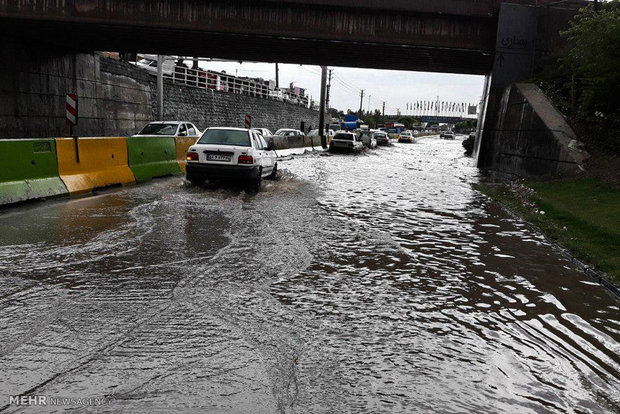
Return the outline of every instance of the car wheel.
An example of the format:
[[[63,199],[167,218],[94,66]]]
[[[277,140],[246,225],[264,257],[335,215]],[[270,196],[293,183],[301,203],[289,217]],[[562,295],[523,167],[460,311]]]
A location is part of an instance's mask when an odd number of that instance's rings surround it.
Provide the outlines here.
[[[271,180],[275,180],[277,175],[277,163],[275,163],[273,169],[271,173],[267,178]]]
[[[258,173],[257,177],[255,179],[251,180],[246,189],[246,193],[253,194],[259,193],[262,181],[262,168]]]

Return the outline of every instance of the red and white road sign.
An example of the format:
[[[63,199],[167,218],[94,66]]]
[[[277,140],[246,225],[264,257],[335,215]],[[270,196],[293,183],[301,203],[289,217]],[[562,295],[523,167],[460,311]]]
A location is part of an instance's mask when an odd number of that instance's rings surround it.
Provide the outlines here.
[[[77,98],[76,94],[67,94],[66,99],[66,125],[72,126],[77,125],[77,120],[78,116],[77,109]]]
[[[249,129],[251,128],[251,117],[250,115],[246,115],[245,120],[245,127]]]

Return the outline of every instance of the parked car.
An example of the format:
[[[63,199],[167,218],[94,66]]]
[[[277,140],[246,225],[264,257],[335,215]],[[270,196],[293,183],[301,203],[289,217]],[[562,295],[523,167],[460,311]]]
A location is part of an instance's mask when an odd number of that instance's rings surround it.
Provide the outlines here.
[[[407,131],[400,133],[398,140],[399,143],[415,143],[415,139],[413,135],[410,131]]]
[[[453,140],[455,139],[455,135],[453,131],[445,131],[440,134],[440,138],[445,139]]]
[[[351,132],[344,131],[340,131],[335,134],[331,141],[329,148],[330,152],[359,152],[363,150],[364,146],[362,142],[355,133]]]
[[[193,123],[185,121],[158,121],[154,122],[151,122],[144,127],[141,131],[133,136],[184,136],[197,137],[201,135],[201,132]]]
[[[373,149],[377,147],[377,142],[374,136],[376,132],[370,131],[362,131],[360,137],[361,140],[364,146],[368,148]]]
[[[391,141],[386,132],[378,132],[374,135],[377,145],[382,146],[391,146]]]
[[[252,130],[256,132],[261,134],[264,137],[268,137],[273,135],[273,134],[270,129],[264,128],[253,128]]]
[[[331,129],[325,129],[324,132],[324,136],[328,137],[332,137],[335,135],[335,131],[334,131]],[[306,135],[310,137],[317,136],[319,135],[319,130],[317,129],[313,129]]]
[[[302,131],[295,129],[281,128],[283,129],[278,129],[274,135],[277,136],[303,136],[304,134]]]
[[[387,131],[388,136],[392,139],[398,139],[399,133],[399,132],[397,129],[393,128],[388,128]]]
[[[251,130],[238,128],[219,127],[221,128],[208,128],[197,142],[189,148],[187,154],[186,179],[194,184],[201,184],[208,180],[240,180],[246,183],[246,192],[254,193],[259,191],[262,178],[275,178],[277,173],[276,155],[272,145],[267,143],[261,135]]]

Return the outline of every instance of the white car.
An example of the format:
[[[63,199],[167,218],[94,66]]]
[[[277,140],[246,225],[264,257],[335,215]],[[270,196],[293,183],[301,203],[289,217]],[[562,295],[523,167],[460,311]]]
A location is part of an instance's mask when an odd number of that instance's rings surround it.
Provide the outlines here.
[[[368,148],[373,149],[377,147],[377,141],[375,138],[375,133],[374,131],[362,130],[359,139],[362,141],[363,145],[367,147]]]
[[[259,133],[264,137],[272,136],[273,134],[270,129],[264,128],[253,128],[252,130]]]
[[[261,135],[251,130],[239,128],[219,127],[217,128],[208,128],[197,142],[189,148],[187,154],[186,179],[194,184],[201,184],[210,179],[215,180],[242,180],[247,184],[246,192],[259,192],[262,178],[275,178],[277,173],[276,155],[272,148]]]
[[[335,134],[335,132],[331,129],[324,129],[324,136],[329,137],[333,137]],[[308,134],[309,137],[319,136],[319,130],[317,129],[312,129]]]
[[[275,136],[302,136],[305,134],[301,131],[296,129],[294,129],[283,128],[276,131]]]
[[[412,133],[408,131],[407,131],[400,133],[398,140],[399,143],[415,143],[415,139]]]
[[[141,131],[133,136],[177,136],[184,137],[182,136],[196,137],[200,136],[201,132],[193,123],[185,121],[158,121],[154,122],[151,122],[144,127]]]
[[[331,141],[329,148],[330,152],[358,152],[363,151],[364,145],[359,137],[354,133],[346,131],[338,131],[335,135]]]

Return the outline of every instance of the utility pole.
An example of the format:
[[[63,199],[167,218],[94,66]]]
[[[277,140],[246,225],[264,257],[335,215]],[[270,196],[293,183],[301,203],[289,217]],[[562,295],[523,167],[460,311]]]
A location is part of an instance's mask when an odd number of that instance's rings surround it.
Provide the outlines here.
[[[370,112],[370,106],[371,96],[369,93],[368,98],[368,104],[367,109],[368,107],[368,112]]]
[[[157,93],[158,105],[159,113],[158,111],[159,118],[162,122],[164,120],[163,97],[163,73],[164,55],[157,55]]]
[[[385,116],[385,101],[383,101],[382,104],[383,104],[382,107],[382,123],[385,124],[384,120]]]
[[[329,115],[329,111],[330,105],[329,107],[330,95],[330,91],[332,75],[333,69],[329,69],[328,74],[328,81],[326,89],[326,109]]]
[[[324,134],[325,114],[326,94],[326,88],[327,66],[321,66],[321,85],[320,94],[319,117],[319,134],[321,138],[321,145],[323,148],[327,148],[327,143],[326,138]]]
[[[362,116],[363,99],[364,95],[364,91],[362,88],[360,95],[361,96],[360,103],[359,114],[359,118],[363,117]]]
[[[278,63],[275,63],[275,77],[276,89],[279,90],[279,70]]]

